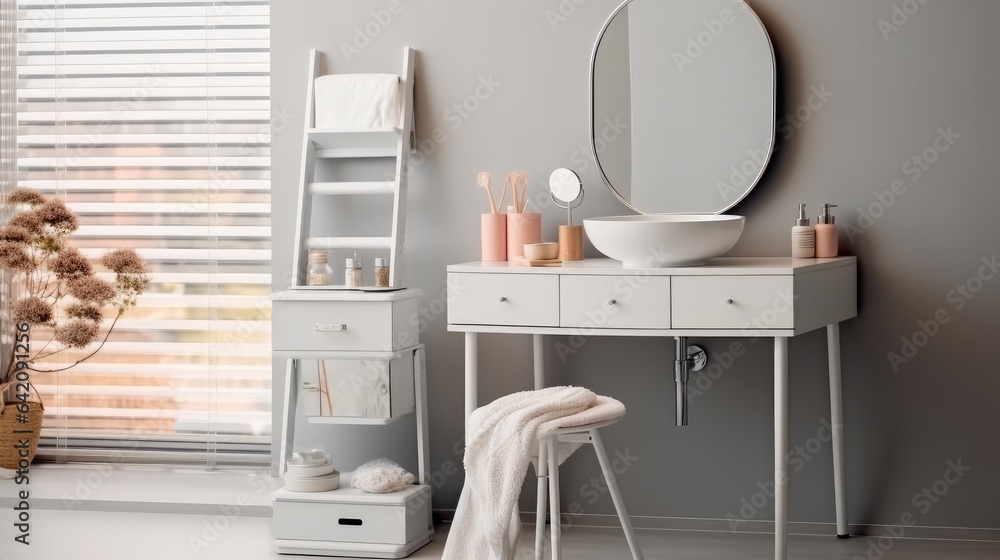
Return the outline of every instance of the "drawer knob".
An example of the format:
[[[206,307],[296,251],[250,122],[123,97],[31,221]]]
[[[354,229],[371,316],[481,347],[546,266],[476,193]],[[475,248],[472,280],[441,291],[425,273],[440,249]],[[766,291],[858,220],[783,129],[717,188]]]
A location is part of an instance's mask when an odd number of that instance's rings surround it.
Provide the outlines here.
[[[612,299],[608,301],[608,305],[611,306],[613,306],[617,304],[617,301],[614,299]]]
[[[506,297],[501,296],[499,299],[500,302],[503,303],[508,301]]]
[[[347,324],[316,324],[314,329],[318,332],[342,332],[347,331]]]
[[[731,305],[735,302],[731,299],[726,299],[725,301],[725,305]]]

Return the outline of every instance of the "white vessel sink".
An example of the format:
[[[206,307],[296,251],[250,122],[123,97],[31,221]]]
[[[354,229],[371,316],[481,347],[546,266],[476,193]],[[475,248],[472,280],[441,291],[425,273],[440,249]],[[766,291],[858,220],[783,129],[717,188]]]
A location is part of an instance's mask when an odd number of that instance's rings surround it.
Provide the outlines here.
[[[653,268],[703,265],[707,259],[720,256],[727,252],[737,243],[744,229],[745,216],[703,214],[655,214],[605,217],[584,220],[584,228],[588,237],[596,248],[610,258],[621,261],[625,267],[648,267]]]

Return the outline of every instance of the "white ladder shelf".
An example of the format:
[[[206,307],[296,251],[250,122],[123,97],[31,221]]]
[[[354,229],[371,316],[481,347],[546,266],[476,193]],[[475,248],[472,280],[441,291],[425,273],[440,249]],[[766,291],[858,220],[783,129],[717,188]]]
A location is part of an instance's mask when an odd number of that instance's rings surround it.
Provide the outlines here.
[[[405,226],[407,177],[409,155],[414,145],[413,104],[415,50],[404,46],[403,67],[400,75],[402,99],[400,127],[357,130],[315,129],[315,80],[320,74],[322,53],[315,49],[311,50],[306,103],[305,127],[300,172],[293,266],[292,289],[306,287],[305,258],[306,251],[312,249],[341,250],[376,250],[389,251],[390,287],[402,287],[402,260]],[[346,195],[390,195],[394,196],[391,234],[387,237],[314,237],[310,235],[314,196],[342,196]],[[353,159],[357,158],[395,158],[395,171],[393,180],[379,181],[315,182],[317,161],[328,159]]]

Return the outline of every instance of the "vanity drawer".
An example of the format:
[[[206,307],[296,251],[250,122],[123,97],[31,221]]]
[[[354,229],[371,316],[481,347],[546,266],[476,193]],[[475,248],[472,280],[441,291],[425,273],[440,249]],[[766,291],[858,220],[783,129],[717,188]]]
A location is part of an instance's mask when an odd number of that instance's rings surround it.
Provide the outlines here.
[[[793,276],[675,276],[672,280],[672,328],[712,329],[789,329],[794,327],[793,314]]]
[[[272,346],[275,351],[382,351],[395,350],[418,340],[417,321],[412,318],[417,312],[417,298],[397,301],[290,301],[274,300],[273,305],[273,319]]]
[[[670,295],[671,278],[666,276],[574,276],[566,275],[561,277],[560,292],[560,327],[659,329],[670,329]]]
[[[497,274],[453,273],[449,275],[448,283],[457,294],[448,305],[448,322],[454,324],[497,325],[504,326],[559,326],[559,277],[555,275],[531,274]]]

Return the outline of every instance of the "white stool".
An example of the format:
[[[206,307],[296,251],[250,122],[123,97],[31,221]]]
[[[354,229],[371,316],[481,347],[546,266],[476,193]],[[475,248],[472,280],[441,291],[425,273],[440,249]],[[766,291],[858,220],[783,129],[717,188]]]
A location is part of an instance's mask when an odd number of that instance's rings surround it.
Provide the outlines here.
[[[536,470],[538,477],[535,550],[535,560],[542,560],[544,545],[544,533],[546,506],[546,491],[551,501],[551,517],[550,521],[552,560],[561,560],[560,517],[558,458],[558,443],[591,444],[596,454],[624,532],[633,560],[644,560],[640,550],[612,469],[599,433],[599,429],[617,422],[621,417],[601,422],[568,428],[562,428],[539,440],[538,460]]]

